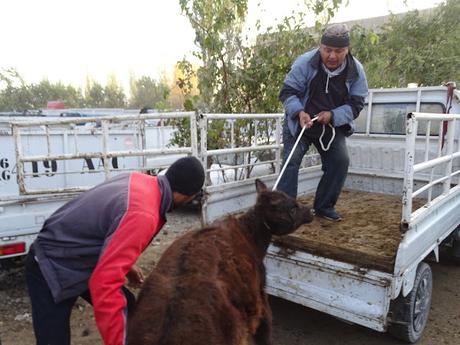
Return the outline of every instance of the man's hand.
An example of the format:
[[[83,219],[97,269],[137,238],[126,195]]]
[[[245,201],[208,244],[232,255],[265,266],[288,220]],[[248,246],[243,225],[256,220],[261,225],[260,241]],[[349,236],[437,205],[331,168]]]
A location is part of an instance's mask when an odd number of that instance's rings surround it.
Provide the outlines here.
[[[318,122],[322,124],[326,125],[330,123],[332,118],[332,113],[329,111],[321,111],[321,112],[317,114],[317,122]]]
[[[144,281],[144,276],[141,270],[133,266],[129,272],[127,273],[126,277],[128,280],[128,286],[134,288],[141,288]]]
[[[302,128],[306,126],[306,128],[308,128],[312,127],[313,123],[309,114],[303,111],[300,111],[298,117],[299,115],[299,121],[300,125]]]

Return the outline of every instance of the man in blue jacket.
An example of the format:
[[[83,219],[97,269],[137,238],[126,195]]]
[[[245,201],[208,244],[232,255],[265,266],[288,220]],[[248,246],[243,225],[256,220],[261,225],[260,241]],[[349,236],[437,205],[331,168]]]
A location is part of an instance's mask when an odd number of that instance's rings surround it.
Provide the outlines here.
[[[333,24],[326,29],[322,35],[320,47],[311,50],[297,58],[286,77],[279,96],[285,108],[285,119],[283,128],[284,160],[285,163],[302,128],[306,127],[303,136],[295,150],[278,185],[278,189],[295,198],[297,195],[299,166],[311,143],[315,146],[321,157],[323,174],[316,191],[314,206],[316,215],[334,221],[339,221],[343,218],[335,211],[335,205],[343,187],[348,170],[349,160],[345,138],[354,132],[354,121],[362,110],[368,91],[366,76],[361,63],[351,55],[349,47],[349,31],[345,24]]]

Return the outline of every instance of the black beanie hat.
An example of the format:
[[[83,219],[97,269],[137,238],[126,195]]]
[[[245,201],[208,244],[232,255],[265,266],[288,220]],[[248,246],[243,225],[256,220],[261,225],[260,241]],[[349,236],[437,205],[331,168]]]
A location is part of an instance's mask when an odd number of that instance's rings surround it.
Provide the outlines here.
[[[340,48],[344,47],[348,47],[350,44],[350,40],[349,31],[347,25],[339,23],[340,24],[332,24],[326,28],[323,34],[321,39],[321,43],[328,46]]]
[[[199,160],[195,157],[185,157],[179,159],[170,166],[165,174],[170,184],[172,190],[188,196],[194,195],[200,191],[203,185],[205,177],[203,166]]]

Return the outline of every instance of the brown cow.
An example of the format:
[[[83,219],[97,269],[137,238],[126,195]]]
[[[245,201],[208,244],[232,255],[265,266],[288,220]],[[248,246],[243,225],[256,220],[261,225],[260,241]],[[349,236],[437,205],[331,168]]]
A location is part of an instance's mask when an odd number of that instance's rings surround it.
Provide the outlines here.
[[[229,217],[207,228],[191,231],[176,240],[165,252],[145,283],[138,300],[135,310],[129,320],[128,335],[128,344],[133,345],[237,345],[246,344],[251,335],[256,344],[272,344],[271,330],[272,316],[265,289],[265,269],[263,260],[270,242],[272,235],[284,235],[295,231],[300,225],[312,221],[312,216],[309,208],[302,206],[282,192],[268,190],[263,182],[256,180],[256,188],[258,193],[256,205],[240,217]]]

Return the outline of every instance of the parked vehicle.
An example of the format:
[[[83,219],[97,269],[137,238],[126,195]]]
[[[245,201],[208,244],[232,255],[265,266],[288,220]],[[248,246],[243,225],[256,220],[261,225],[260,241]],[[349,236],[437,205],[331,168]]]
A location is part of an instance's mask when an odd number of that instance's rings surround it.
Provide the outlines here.
[[[157,113],[95,117],[47,118],[16,117],[0,119],[0,261],[5,266],[5,259],[19,258],[26,254],[46,218],[59,207],[80,192],[88,189],[109,177],[127,171],[158,171],[168,166],[178,157],[191,154],[196,155],[196,146],[178,148],[168,146],[173,131],[173,127],[162,124],[165,120],[173,118],[190,118],[195,125],[195,112],[186,113]],[[196,138],[196,126],[191,125],[191,138]]]
[[[420,338],[428,318],[432,291],[432,273],[427,258],[439,259],[440,244],[449,245],[453,256],[459,258],[460,192],[459,180],[460,170],[460,117],[460,113],[459,92],[446,87],[422,87],[416,88],[370,90],[366,105],[357,121],[357,132],[347,140],[351,164],[345,187],[348,194],[365,192],[383,209],[396,208],[399,214],[394,222],[382,224],[397,242],[387,257],[382,243],[362,225],[361,219],[355,218],[348,220],[360,238],[338,238],[332,242],[330,237],[335,228],[330,224],[319,224],[314,239],[309,225],[302,226],[296,233],[273,241],[266,258],[267,278],[267,290],[271,294],[332,315],[338,318],[384,332],[388,331],[395,336],[412,343]],[[242,180],[235,180],[217,185],[208,185],[205,189],[205,198],[202,209],[204,222],[210,222],[226,213],[235,213],[253,204],[255,198],[252,177]],[[249,147],[226,148],[201,151],[205,162],[215,155],[270,150],[278,153],[272,163],[276,171],[261,178],[273,186],[279,171],[280,123],[283,114],[265,116],[246,116],[259,124],[272,119],[273,134],[270,145],[256,145],[256,139]],[[306,158],[307,164],[299,173],[299,194],[313,194],[322,172],[314,153]],[[203,121],[210,123],[216,119],[234,121],[237,115],[203,114]],[[363,252],[358,244],[363,242],[376,248],[374,253]],[[375,208],[363,206],[362,212],[374,214]],[[205,131],[201,130],[202,148],[206,148]],[[386,201],[391,196],[398,204],[394,207]],[[244,164],[232,169],[249,169]],[[449,107],[452,114],[445,114]],[[259,167],[265,163],[258,161]],[[450,90],[452,98],[447,97]]]

